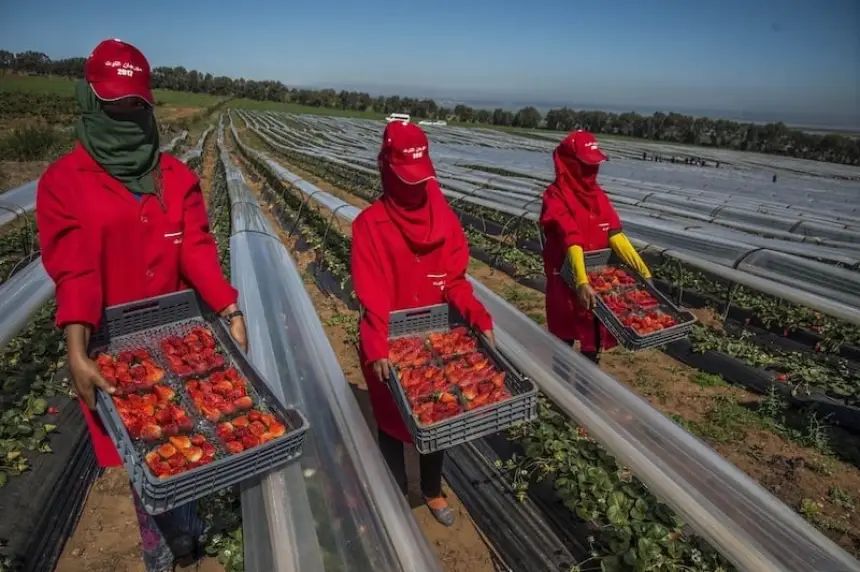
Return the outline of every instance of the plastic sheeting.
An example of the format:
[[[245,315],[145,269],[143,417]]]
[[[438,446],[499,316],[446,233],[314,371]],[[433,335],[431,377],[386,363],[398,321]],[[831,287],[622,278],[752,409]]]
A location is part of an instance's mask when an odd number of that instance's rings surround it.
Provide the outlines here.
[[[860,563],[807,523],[802,518],[735,467],[591,363],[527,318],[479,282],[472,280],[475,291],[494,318],[499,347],[516,366],[538,384],[544,393],[609,449],[661,498],[671,505],[700,534],[744,571],[860,572]],[[340,200],[318,189],[311,195],[315,201],[333,204]]]
[[[812,220],[759,212],[761,208],[779,208],[770,195],[776,194],[762,181],[746,175],[739,177],[728,170],[715,174],[717,170],[710,169],[704,183],[720,190],[696,190],[666,183],[667,188],[660,192],[660,183],[641,182],[642,191],[628,187],[637,181],[623,177],[634,175],[645,162],[626,162],[620,165],[610,162],[604,168],[607,188],[611,194],[614,184],[619,184],[619,212],[631,237],[665,249],[697,255],[703,259],[792,286],[841,303],[860,307],[860,274],[842,270],[819,259],[860,269],[860,251],[853,240],[860,240],[860,232],[854,233],[851,221],[837,218],[854,208],[828,210],[832,217]],[[527,218],[535,220],[540,210],[541,181],[512,178],[465,169],[460,165],[476,163],[510,171],[509,162],[526,166],[531,160],[530,176],[545,177],[548,158],[531,151],[459,145],[455,148],[444,142],[434,145],[433,153],[446,196],[519,216],[525,209]],[[370,138],[373,132],[351,120],[302,118],[303,125],[337,124],[341,130],[353,135],[354,146],[334,142],[324,148],[310,144],[286,126],[256,129],[257,134],[275,146],[341,163],[358,163],[362,171],[373,165],[376,142]],[[812,197],[821,199],[824,191],[788,187],[779,196],[784,200],[796,197],[801,203]],[[848,187],[838,186],[828,197],[843,196],[849,206],[859,200],[850,196]],[[688,183],[698,173],[681,171],[679,183]],[[752,185],[752,192],[735,196],[741,184]],[[822,236],[810,237],[805,233],[811,228],[822,229]],[[659,179],[664,168],[644,168]],[[731,201],[749,206],[748,210],[729,205]],[[254,114],[242,113],[253,124]],[[787,212],[793,205],[783,205]],[[270,123],[277,120],[269,115]]]
[[[246,553],[245,564],[248,572],[315,571],[335,569],[358,572],[370,570],[410,572],[442,570],[386,467],[327,338],[298,271],[265,217],[248,216],[246,211],[259,206],[222,148],[233,205],[243,205],[243,212],[234,212],[231,245],[232,273],[250,329],[250,357],[283,402],[297,405],[308,416],[312,431],[304,444],[304,454],[299,463],[243,486],[242,499]]]
[[[37,260],[18,273],[0,288],[0,351],[10,340],[14,338],[36,312],[54,294],[54,285],[47,275],[41,261]]]
[[[743,571],[823,571],[842,572],[860,570],[859,563],[741,471],[591,363],[522,315],[479,282],[472,280],[476,292],[495,320],[499,347],[521,370],[540,386],[542,391],[611,451],[660,497],[669,504],[698,532]]]

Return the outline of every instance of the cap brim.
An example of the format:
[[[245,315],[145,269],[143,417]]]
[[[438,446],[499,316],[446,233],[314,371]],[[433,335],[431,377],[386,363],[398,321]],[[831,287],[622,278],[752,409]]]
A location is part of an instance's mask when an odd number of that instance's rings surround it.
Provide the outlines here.
[[[435,178],[435,171],[431,163],[429,161],[405,165],[397,165],[391,164],[390,167],[396,176],[405,183],[411,185],[415,185]]]
[[[139,98],[145,101],[150,105],[155,106],[155,101],[151,90],[147,87],[134,86],[125,81],[103,81],[105,82],[89,83],[95,95],[101,100],[107,102],[115,102],[123,99],[132,98]]]
[[[602,163],[608,160],[607,156],[599,150],[593,149],[583,153],[578,154],[577,158],[583,163],[591,165],[597,165]]]

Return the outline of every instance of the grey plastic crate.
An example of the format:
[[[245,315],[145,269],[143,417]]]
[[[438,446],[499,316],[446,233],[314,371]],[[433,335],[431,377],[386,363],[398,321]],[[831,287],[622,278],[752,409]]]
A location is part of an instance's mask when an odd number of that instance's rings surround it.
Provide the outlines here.
[[[686,338],[696,322],[696,318],[692,313],[678,307],[661,292],[654,287],[637,272],[627,267],[624,268],[636,279],[636,285],[656,298],[661,308],[669,310],[675,317],[676,325],[652,334],[641,335],[624,325],[609,308],[600,296],[597,297],[597,303],[594,309],[594,314],[618,342],[627,349],[635,351],[662,346]],[[612,250],[608,248],[585,253],[585,270],[595,270],[612,263]],[[572,265],[566,256],[560,272],[562,278],[572,289],[576,289]],[[615,263],[623,267],[620,261]]]
[[[114,352],[112,348],[134,340],[133,345],[147,348],[157,360],[161,352],[158,343],[167,328],[206,326],[213,332],[229,365],[233,366],[247,379],[250,389],[256,394],[255,405],[262,405],[285,421],[288,431],[284,436],[237,454],[222,457],[208,464],[171,477],[160,478],[153,474],[130,437],[116,409],[111,396],[101,391],[97,391],[97,410],[122,459],[134,489],[138,494],[145,509],[151,514],[159,514],[299,459],[309,424],[305,416],[297,409],[284,406],[272,393],[260,375],[251,365],[236,345],[223,323],[190,289],[129,304],[106,308],[100,328],[91,337],[90,352]],[[175,386],[183,386],[184,382],[163,364],[166,375],[177,379]],[[213,424],[204,421],[211,426],[208,438],[215,434]],[[192,414],[186,399],[182,405]]]
[[[537,417],[538,401],[537,389],[533,382],[516,370],[513,366],[495,347],[491,346],[483,333],[474,332],[480,348],[490,359],[496,368],[506,373],[505,384],[512,397],[504,401],[484,406],[458,415],[431,425],[422,425],[414,418],[406,394],[399,382],[397,370],[393,368],[388,382],[398,408],[419,452],[425,454],[445,449],[504,430],[515,424],[532,420]],[[463,324],[462,318],[447,303],[395,312],[390,315],[389,338],[396,338],[448,331],[454,326]]]
[[[613,313],[598,295],[594,311],[595,315],[619,343],[627,349],[635,351],[662,346],[687,337],[697,321],[696,317],[691,313],[678,307],[672,301],[635,271],[624,267],[637,281],[637,286],[649,292],[659,303],[661,308],[667,309],[674,315],[677,325],[652,334],[642,335],[623,325],[617,316]],[[612,256],[611,248],[586,253],[586,270],[593,270],[606,266],[611,262]],[[559,274],[571,288],[575,290],[575,283],[572,265],[567,257]],[[623,266],[620,262],[616,264]]]

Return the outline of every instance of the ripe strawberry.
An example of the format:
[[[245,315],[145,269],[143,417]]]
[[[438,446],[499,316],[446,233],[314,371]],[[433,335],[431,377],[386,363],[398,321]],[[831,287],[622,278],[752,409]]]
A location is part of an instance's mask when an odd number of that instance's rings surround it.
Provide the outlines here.
[[[162,435],[162,428],[155,424],[147,424],[141,428],[136,431],[140,438],[149,441],[154,441],[160,439]]]
[[[212,391],[217,394],[222,395],[229,395],[233,389],[233,384],[226,380],[213,384]]]
[[[169,438],[171,444],[178,449],[189,449],[192,445],[191,439],[187,436],[183,435],[176,435]]]
[[[248,426],[248,431],[253,435],[258,437],[267,431],[267,428],[262,422],[257,421],[251,422]]]
[[[246,450],[257,446],[260,444],[260,440],[259,436],[249,434],[242,437],[242,445]]]
[[[159,455],[166,459],[171,457],[177,453],[176,449],[172,444],[166,443],[162,445],[157,449]]]
[[[217,425],[216,429],[216,433],[221,439],[225,439],[232,435],[234,431],[234,426],[229,422],[224,422]]]
[[[234,454],[242,452],[244,448],[241,442],[237,441],[228,441],[225,445],[230,453]]]
[[[269,434],[271,434],[273,438],[279,437],[284,435],[286,431],[285,425],[276,422],[268,425]]]
[[[199,461],[203,456],[203,450],[198,447],[190,447],[182,450],[182,452],[186,459],[191,463],[195,463]]]
[[[167,459],[167,463],[175,470],[184,467],[187,463],[187,462],[184,456],[177,454]]]
[[[233,404],[235,408],[241,410],[245,410],[250,409],[253,405],[252,399],[248,396],[244,396],[234,401]]]
[[[205,442],[200,445],[204,455],[204,457],[210,459],[215,457],[216,451],[215,447],[211,443]]]

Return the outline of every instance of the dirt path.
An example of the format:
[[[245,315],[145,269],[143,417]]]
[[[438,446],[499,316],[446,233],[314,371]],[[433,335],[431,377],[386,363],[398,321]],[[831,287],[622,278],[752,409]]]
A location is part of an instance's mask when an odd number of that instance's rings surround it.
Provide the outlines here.
[[[722,456],[737,466],[854,555],[860,554],[860,515],[855,507],[860,501],[860,469],[851,463],[841,461],[830,453],[822,428],[813,423],[799,428],[792,424],[775,421],[773,416],[759,413],[776,410],[779,417],[782,405],[776,401],[726,384],[720,377],[704,374],[655,349],[635,353],[618,348],[604,353],[601,362],[602,369],[638,393],[656,408],[704,440]],[[468,272],[540,324],[546,324],[543,294],[519,284],[508,275],[472,258]],[[360,208],[368,204],[361,199],[279,159],[282,165],[328,192]],[[708,310],[694,310],[701,323],[718,326],[719,319]],[[855,448],[858,440],[855,436],[842,435]]]
[[[90,491],[82,516],[73,535],[67,543],[56,568],[56,572],[146,572],[142,561],[140,534],[126,471],[122,468],[108,469]],[[206,146],[204,158],[204,170],[201,178],[204,194],[208,194],[209,186],[215,166],[214,153],[214,136]],[[205,558],[197,565],[189,569],[201,572],[224,572],[224,568],[214,558]]]
[[[417,488],[418,478],[418,455],[412,448],[407,455],[407,467],[410,480],[410,500],[414,515],[441,562],[446,572],[489,572],[494,570],[489,549],[465,508],[451,489],[446,484],[445,489],[449,501],[457,516],[456,524],[449,528],[438,524],[423,505]],[[306,288],[312,300],[331,344],[347,379],[351,385],[371,430],[376,431],[356,350],[358,313],[352,310],[342,301],[322,291],[313,278],[312,264],[316,257],[314,252],[301,247],[297,236],[289,237],[285,232],[279,232],[282,240],[296,262],[303,276]],[[260,193],[260,179],[244,168],[246,181],[255,192],[261,205],[268,206]],[[280,227],[274,217],[270,217],[273,226],[280,231]],[[348,224],[342,224],[343,229],[349,236],[351,232]],[[240,158],[234,154],[234,159],[239,166],[243,164]],[[296,174],[303,176],[297,169]]]

